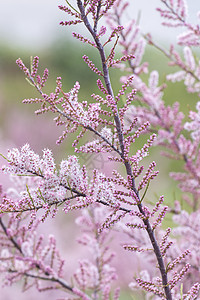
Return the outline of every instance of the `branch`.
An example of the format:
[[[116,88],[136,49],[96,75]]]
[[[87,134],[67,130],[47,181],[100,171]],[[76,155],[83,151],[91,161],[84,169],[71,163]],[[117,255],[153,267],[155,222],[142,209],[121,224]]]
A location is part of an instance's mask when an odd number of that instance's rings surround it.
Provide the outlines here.
[[[104,79],[109,95],[110,94],[114,100],[114,96],[110,80],[108,67],[107,67],[105,54],[104,49],[100,42],[99,38],[97,37],[90,24],[88,20],[81,0],[77,0],[77,2],[81,15],[83,21],[86,27],[89,31],[93,37],[99,51],[101,58],[102,65],[103,69]],[[168,284],[168,280],[162,255],[151,225],[148,219],[143,219],[143,221],[152,244],[158,263],[162,278],[163,287],[165,291],[166,296],[168,300],[172,300],[171,292]],[[120,145],[122,159],[123,159],[126,170],[127,175],[131,178],[132,186],[132,190],[135,192],[139,200],[139,194],[136,188],[131,166],[129,162],[125,159],[124,154],[124,140],[123,133],[121,127],[121,123],[118,112],[114,116],[117,131]],[[138,208],[141,214],[145,216],[145,212],[143,209],[142,203],[138,204]]]
[[[27,277],[34,278],[40,280],[55,282],[57,283],[64,288],[73,293],[73,288],[70,286],[63,280],[59,278],[56,278],[52,276],[46,277],[38,275],[36,275],[25,272],[26,273],[22,273],[22,275]],[[9,271],[8,269],[8,272],[13,273],[20,273],[16,270],[14,270],[10,269]],[[37,265],[36,268],[39,269],[39,265]]]
[[[9,236],[7,232],[7,229],[4,223],[3,222],[1,216],[0,219],[0,225],[2,228],[4,232],[7,237],[18,251],[23,255],[23,253],[20,246],[15,240],[14,238]]]
[[[40,280],[55,282],[65,289],[76,295],[76,294],[73,287],[72,287],[66,282],[63,279],[52,276],[46,271],[45,274],[49,277],[32,274],[26,272],[22,272],[21,275],[28,277],[34,278]],[[20,246],[15,240],[13,237],[8,236],[7,231],[7,229],[1,218],[0,219],[0,225],[8,239],[10,240],[14,247],[15,248],[19,251],[22,256],[25,257]],[[17,273],[19,274],[20,272],[16,270],[9,269],[8,272],[13,273]],[[43,271],[39,264],[37,264],[36,263],[35,268],[41,270],[43,273]],[[87,296],[88,297],[87,300],[92,299]]]

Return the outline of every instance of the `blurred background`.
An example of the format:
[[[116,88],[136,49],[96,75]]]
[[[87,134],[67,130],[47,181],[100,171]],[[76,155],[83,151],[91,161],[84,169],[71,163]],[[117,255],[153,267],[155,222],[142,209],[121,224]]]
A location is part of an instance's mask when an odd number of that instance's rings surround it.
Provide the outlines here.
[[[82,59],[83,53],[87,55],[98,64],[97,58],[90,47],[72,39],[71,32],[78,29],[60,26],[59,22],[66,19],[66,15],[56,7],[60,5],[65,5],[65,1],[45,0],[36,0],[32,1],[22,0],[0,0],[0,7],[0,153],[6,154],[9,147],[20,147],[26,143],[30,144],[35,151],[40,153],[43,148],[51,148],[58,162],[72,153],[71,142],[71,137],[60,146],[55,145],[56,140],[62,131],[62,128],[57,128],[52,121],[53,115],[34,116],[35,106],[22,104],[23,99],[37,96],[35,91],[24,79],[24,74],[20,71],[15,62],[19,56],[29,67],[30,56],[40,56],[40,67],[41,73],[46,66],[50,72],[48,83],[46,87],[47,92],[54,90],[56,77],[60,75],[63,79],[64,90],[68,91],[77,80],[81,83],[80,99],[88,99],[93,92],[97,92],[96,83],[97,78],[88,68]],[[167,29],[162,27],[159,15],[155,8],[159,6],[161,1],[157,0],[130,0],[131,7],[125,21],[139,16],[141,27],[144,33],[150,32],[153,36],[163,47],[176,40],[176,36],[181,30]],[[195,96],[186,94],[182,83],[171,86],[170,83],[165,94],[165,101],[169,104],[179,100],[184,111],[188,109],[186,103],[191,103]],[[144,59],[150,62],[150,70],[157,69],[161,72],[161,80],[163,80],[168,70],[166,59],[156,51],[148,47]],[[174,184],[168,177],[158,186],[163,193],[173,194],[176,189]],[[166,176],[172,167],[171,162],[162,158],[157,158],[157,153],[153,152],[151,160],[155,158],[162,163],[161,176]],[[198,1],[188,0],[190,20],[196,22],[196,12],[199,8]],[[112,77],[114,88],[118,88],[120,75],[117,70]],[[7,288],[2,290],[3,300],[9,300],[14,299]],[[0,175],[0,181],[5,187],[9,185],[7,177]],[[27,296],[26,294],[19,299],[35,299],[35,294]],[[57,232],[54,225],[50,225],[50,230]],[[36,299],[46,299],[45,293]],[[125,296],[121,299],[132,299]],[[60,217],[62,225],[64,217]],[[68,235],[73,235],[70,229]],[[18,288],[15,295],[20,293]],[[55,299],[53,295],[48,299]],[[3,163],[1,158],[0,163]]]

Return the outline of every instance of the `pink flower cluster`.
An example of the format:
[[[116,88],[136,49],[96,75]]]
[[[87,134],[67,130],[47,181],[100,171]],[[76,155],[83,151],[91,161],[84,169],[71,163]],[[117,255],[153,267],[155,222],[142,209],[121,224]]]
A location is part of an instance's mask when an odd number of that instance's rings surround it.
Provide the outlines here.
[[[187,123],[178,102],[171,106],[165,104],[163,95],[167,84],[160,84],[159,74],[157,70],[151,71],[146,82],[141,75],[149,73],[148,62],[142,62],[146,43],[162,52],[169,60],[169,65],[180,67],[178,72],[167,75],[166,79],[174,82],[183,80],[187,91],[200,95],[200,64],[191,47],[199,45],[200,27],[187,22],[187,2],[182,0],[161,0],[163,7],[157,10],[165,20],[162,25],[173,27],[181,26],[187,30],[178,39],[178,44],[183,46],[184,59],[175,49],[174,45],[167,51],[154,42],[150,34],[143,35],[136,20],[132,20],[125,26],[120,25],[129,3],[124,0],[77,0],[77,6],[66,0],[67,6],[59,6],[60,10],[73,18],[59,24],[64,25],[75,25],[79,23],[88,30],[92,40],[77,33],[73,33],[73,37],[82,42],[90,44],[99,55],[101,69],[96,67],[87,55],[82,56],[89,68],[100,77],[96,82],[101,94],[91,93],[91,101],[79,100],[80,86],[77,81],[69,92],[64,92],[61,78],[57,77],[55,90],[49,94],[44,93],[44,87],[49,75],[47,68],[41,77],[38,73],[39,58],[35,56],[32,60],[30,71],[19,58],[16,62],[24,73],[28,81],[38,92],[38,98],[26,99],[22,102],[39,104],[36,114],[51,112],[55,114],[56,126],[63,126],[63,133],[58,139],[58,144],[64,141],[67,135],[77,132],[73,145],[77,154],[102,153],[112,165],[111,173],[105,175],[103,170],[93,169],[90,175],[86,165],[80,166],[78,156],[71,155],[61,161],[60,166],[56,165],[52,152],[48,149],[43,150],[42,157],[35,153],[27,143],[20,149],[9,150],[6,159],[8,164],[0,169],[3,173],[12,175],[14,186],[5,192],[0,188],[0,233],[2,237],[0,244],[0,269],[5,275],[6,282],[11,284],[24,278],[24,290],[34,285],[38,290],[61,289],[73,296],[65,299],[105,300],[121,298],[115,282],[123,277],[113,264],[114,256],[112,249],[111,234],[120,236],[119,243],[130,261],[135,257],[138,263],[129,280],[131,289],[145,291],[145,299],[198,299],[200,290],[199,277],[199,241],[200,153],[199,149],[200,121],[200,101],[196,105],[196,112],[190,111]],[[47,241],[37,233],[39,224],[46,221],[49,215],[55,217],[61,205],[65,213],[75,210],[79,213],[76,223],[81,227],[82,235],[78,241],[79,245],[86,247],[89,254],[86,258],[80,259],[71,284],[64,280],[63,269],[64,262],[56,246],[56,239],[51,235]],[[147,168],[143,162],[152,146],[161,146],[164,150],[164,155],[172,159],[182,161],[183,172],[171,172],[170,176],[178,182],[184,200],[191,206],[192,213],[185,212],[177,201],[170,207],[165,204],[164,196],[159,196],[156,202],[149,192],[149,187],[158,174],[155,161],[149,163]],[[122,85],[117,92],[113,90],[110,72],[110,68],[119,69],[124,72],[121,78]],[[171,226],[177,222],[176,228],[163,230],[167,214]],[[121,45],[122,55],[120,59],[115,58],[117,44]],[[86,133],[93,134],[93,138],[86,142],[82,138]],[[137,140],[144,137],[143,146],[138,147]],[[110,27],[111,33],[107,35],[106,23]],[[106,19],[104,26],[100,24],[102,18]]]

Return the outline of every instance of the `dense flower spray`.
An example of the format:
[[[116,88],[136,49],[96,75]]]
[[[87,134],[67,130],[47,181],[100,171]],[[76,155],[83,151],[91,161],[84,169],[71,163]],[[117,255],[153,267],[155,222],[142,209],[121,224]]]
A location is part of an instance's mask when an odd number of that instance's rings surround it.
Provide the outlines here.
[[[42,157],[35,153],[27,143],[20,149],[10,149],[6,158],[8,164],[1,168],[2,172],[13,175],[16,187],[5,192],[1,189],[1,238],[0,268],[5,274],[5,282],[10,284],[23,279],[25,290],[34,285],[38,290],[61,289],[66,293],[66,299],[120,299],[119,287],[113,289],[118,274],[112,263],[114,254],[109,245],[111,233],[120,232],[124,234],[123,248],[139,259],[148,261],[152,268],[142,270],[135,276],[130,279],[130,289],[144,289],[146,299],[197,299],[200,287],[199,280],[199,238],[194,235],[200,229],[198,208],[200,175],[199,128],[199,101],[196,105],[197,112],[190,112],[188,121],[184,124],[184,116],[176,102],[172,107],[165,105],[163,98],[164,83],[159,87],[159,73],[155,70],[150,73],[147,85],[141,78],[141,74],[148,73],[148,64],[142,60],[146,42],[156,47],[170,59],[170,64],[178,66],[180,71],[167,76],[167,80],[176,81],[183,80],[188,92],[199,94],[199,60],[197,62],[190,46],[199,46],[199,26],[187,23],[187,6],[185,1],[178,0],[162,1],[164,8],[158,10],[163,18],[168,20],[162,25],[169,26],[183,26],[187,31],[178,38],[178,43],[184,46],[184,60],[172,45],[168,52],[157,45],[150,35],[142,35],[137,22],[133,20],[124,28],[121,24],[121,19],[128,5],[124,0],[77,0],[67,1],[67,6],[59,5],[60,9],[73,19],[59,23],[63,26],[80,24],[88,30],[90,38],[74,32],[72,36],[81,42],[86,43],[99,53],[101,68],[97,68],[87,55],[83,55],[83,59],[90,69],[98,76],[97,85],[100,91],[99,95],[91,93],[92,101],[79,101],[80,85],[77,81],[69,92],[64,91],[61,77],[57,77],[55,90],[48,95],[43,91],[50,72],[46,69],[41,77],[38,73],[39,57],[33,58],[30,70],[26,67],[21,59],[17,59],[17,64],[24,73],[28,81],[38,91],[38,98],[25,99],[23,103],[35,103],[40,105],[35,114],[53,113],[56,125],[63,127],[63,132],[56,142],[59,144],[64,141],[68,134],[76,132],[77,136],[73,142],[76,154],[62,160],[58,167],[55,162],[51,150],[44,148]],[[87,247],[92,254],[90,258],[79,261],[79,267],[74,271],[72,284],[64,280],[64,262],[56,246],[56,239],[51,235],[47,241],[37,233],[37,228],[41,222],[45,222],[49,215],[55,217],[60,208],[68,215],[73,209],[81,212],[76,221],[81,227],[83,233],[78,244]],[[153,145],[164,146],[166,156],[184,161],[184,173],[170,173],[174,179],[180,181],[180,189],[192,195],[185,200],[190,201],[193,211],[191,215],[183,211],[177,202],[174,208],[166,206],[162,195],[149,204],[145,201],[149,185],[157,177],[156,162],[152,161],[146,169],[141,163]],[[94,169],[90,175],[85,164],[81,167],[78,156],[82,153],[103,153],[113,165],[112,174],[106,176],[102,170]],[[115,95],[110,78],[110,68],[116,68],[126,72],[121,78],[122,85]],[[161,226],[168,211],[175,214],[174,221],[180,225],[173,231],[169,228],[163,230]],[[145,136],[146,141],[141,148],[133,147],[141,136]],[[116,48],[119,43],[122,47],[122,58],[115,59]],[[94,138],[84,144],[82,137],[91,132]],[[174,237],[190,232],[188,240]],[[104,18],[107,23],[110,31],[100,22]],[[185,134],[185,130],[191,132],[191,137]]]

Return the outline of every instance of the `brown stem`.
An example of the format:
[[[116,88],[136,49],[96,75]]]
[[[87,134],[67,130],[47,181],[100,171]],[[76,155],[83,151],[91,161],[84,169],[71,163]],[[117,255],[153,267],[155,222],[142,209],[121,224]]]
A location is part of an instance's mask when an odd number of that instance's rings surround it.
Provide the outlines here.
[[[77,0],[77,2],[81,15],[83,21],[86,27],[89,31],[93,37],[99,51],[101,59],[104,77],[105,84],[108,92],[114,99],[114,94],[113,92],[109,75],[109,71],[106,62],[106,58],[104,48],[96,34],[93,30],[86,15],[85,14],[85,10],[82,4],[82,0]],[[158,244],[149,220],[144,218],[143,222],[146,227],[146,230],[148,234],[156,256],[162,278],[162,282],[166,297],[167,300],[172,300],[171,292],[168,284],[168,280],[162,255]],[[140,200],[135,184],[135,182],[130,163],[125,159],[124,154],[124,139],[122,130],[121,126],[121,122],[118,113],[115,113],[114,117],[120,145],[121,153],[121,157],[124,161],[125,166],[127,175],[129,175],[132,181],[132,189],[136,194]],[[139,203],[138,206],[139,211],[145,216],[145,213],[142,206],[142,203]]]
[[[2,228],[4,232],[7,237],[18,251],[23,255],[23,253],[20,246],[15,240],[13,237],[8,236],[7,229],[5,225],[2,220],[2,218],[0,218],[0,225]]]

